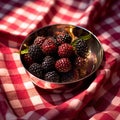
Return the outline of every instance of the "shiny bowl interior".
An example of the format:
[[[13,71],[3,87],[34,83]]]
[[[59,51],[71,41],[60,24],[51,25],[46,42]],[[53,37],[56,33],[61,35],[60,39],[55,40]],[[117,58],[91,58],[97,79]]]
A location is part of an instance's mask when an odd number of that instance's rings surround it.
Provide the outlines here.
[[[95,73],[97,69],[98,69],[101,64],[103,57],[103,49],[100,42],[94,34],[88,30],[82,27],[78,26],[71,25],[67,24],[54,24],[56,25],[52,25],[46,26],[42,28],[38,29],[34,31],[29,35],[26,38],[21,45],[20,50],[20,57],[21,61],[27,72],[30,76],[33,83],[34,83],[41,88],[46,89],[60,89],[64,87],[66,87],[70,88],[69,85],[77,84],[81,82],[82,81],[83,83],[85,79],[90,77],[93,73]],[[36,77],[29,72],[28,69],[24,63],[24,60],[23,55],[27,48],[32,44],[33,44],[34,40],[37,36],[54,36],[58,30],[62,31],[63,30],[67,31],[69,33],[72,38],[72,42],[74,42],[76,39],[77,38],[83,37],[87,40],[89,49],[88,54],[86,58],[87,58],[87,64],[85,68],[82,71],[83,76],[75,80],[58,83],[56,82],[52,82],[46,81],[42,79]],[[87,70],[87,75],[86,73]]]

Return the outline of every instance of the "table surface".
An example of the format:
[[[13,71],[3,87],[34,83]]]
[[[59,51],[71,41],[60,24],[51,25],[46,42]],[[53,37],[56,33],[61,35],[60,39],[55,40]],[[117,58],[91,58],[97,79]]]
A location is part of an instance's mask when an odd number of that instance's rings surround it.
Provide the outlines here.
[[[5,0],[1,0],[0,3],[0,120],[23,120],[27,119],[32,120],[84,120],[120,120],[120,67],[120,4],[119,0],[54,0]],[[69,93],[57,94],[53,93],[49,93],[36,87],[29,79],[29,77],[27,74],[20,61],[19,53],[19,49],[22,42],[31,32],[41,27],[48,25],[57,24],[57,23],[70,24],[81,26],[86,28],[93,32],[97,36],[101,43],[104,50],[104,58],[102,63],[96,74],[96,76],[90,84],[82,91],[76,91]]]

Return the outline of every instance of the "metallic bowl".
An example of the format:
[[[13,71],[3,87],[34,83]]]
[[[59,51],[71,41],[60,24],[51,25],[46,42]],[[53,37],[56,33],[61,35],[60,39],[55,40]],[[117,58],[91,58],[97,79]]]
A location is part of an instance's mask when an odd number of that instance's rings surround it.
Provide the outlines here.
[[[27,72],[27,73],[30,77],[30,79],[34,84],[43,89],[57,93],[64,92],[70,92],[74,90],[82,88],[83,86],[84,85],[90,81],[91,77],[98,69],[101,64],[103,57],[103,49],[100,42],[94,34],[88,30],[84,28],[83,27],[66,24],[54,24],[56,25],[52,25],[46,26],[42,28],[38,29],[30,34],[23,42],[21,45],[20,50],[20,57],[21,61]],[[59,82],[52,82],[46,81],[35,76],[31,74],[28,70],[28,69],[25,64],[23,55],[24,55],[30,45],[33,44],[34,41],[37,36],[53,36],[55,35],[57,31],[63,31],[63,30],[68,32],[72,38],[72,42],[73,42],[77,39],[81,38],[87,40],[87,42],[89,50],[85,60],[85,67],[83,67],[83,69],[79,71],[79,75],[80,73],[82,77],[77,77],[76,79],[67,81],[65,82],[57,83]]]

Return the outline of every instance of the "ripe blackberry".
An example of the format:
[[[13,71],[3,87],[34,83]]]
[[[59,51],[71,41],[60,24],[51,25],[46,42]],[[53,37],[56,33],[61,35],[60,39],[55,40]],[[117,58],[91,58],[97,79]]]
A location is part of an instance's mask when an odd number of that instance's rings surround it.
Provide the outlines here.
[[[51,72],[47,72],[44,77],[44,78],[46,81],[55,82],[59,82],[59,78],[60,78],[57,72],[55,71],[49,71]]]
[[[55,64],[55,68],[59,71],[57,72],[67,72],[71,70],[72,66],[70,60],[67,58],[60,58],[62,59],[58,59]]]
[[[33,63],[29,68],[30,69],[28,69],[30,73],[31,73],[37,77],[42,78],[43,76],[42,69],[41,65],[37,63]]]
[[[40,58],[43,58],[43,53],[39,46],[34,44],[30,45],[32,46],[29,46],[28,52],[30,56],[33,60],[35,62],[39,62],[37,63],[41,62],[42,59]]]
[[[52,37],[48,37],[43,43],[41,47],[43,52],[47,55],[50,55],[56,52],[57,48],[57,47],[55,43],[53,38]]]
[[[72,57],[70,56],[74,55],[74,51],[72,45],[71,45],[67,43],[65,43],[61,44],[58,48],[58,55],[61,57]]]
[[[27,53],[26,55],[25,53],[23,57],[26,67],[30,66],[33,62],[33,61],[29,54]]]
[[[76,42],[76,47],[75,45],[76,49],[76,52],[79,56],[84,57],[87,55],[88,49],[87,41],[85,40],[81,40],[83,39],[79,40]]]
[[[62,32],[56,36],[56,43],[58,46],[62,44],[63,43],[71,43],[72,39],[70,35],[69,34],[65,32]]]
[[[44,72],[47,72],[54,69],[55,61],[53,57],[51,56],[46,56],[43,60],[42,65],[42,69],[43,67]]]
[[[45,40],[46,38],[42,36],[37,36],[34,41],[34,44],[39,45],[41,48],[41,46]]]

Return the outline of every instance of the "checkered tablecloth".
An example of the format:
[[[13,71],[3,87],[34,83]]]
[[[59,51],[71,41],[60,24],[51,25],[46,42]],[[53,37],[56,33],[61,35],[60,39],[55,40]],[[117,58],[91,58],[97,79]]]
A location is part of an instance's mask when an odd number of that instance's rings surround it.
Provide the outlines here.
[[[120,120],[120,1],[118,0],[1,0],[0,3],[0,120]],[[38,28],[48,25],[57,23],[64,23],[77,25],[85,27],[92,31],[99,39],[102,44],[104,51],[104,58],[102,63],[96,74],[96,76],[90,84],[82,91],[76,91],[69,93],[58,94],[52,93],[47,92],[37,87],[30,81],[28,76],[20,61],[19,50],[21,44],[27,35]]]

